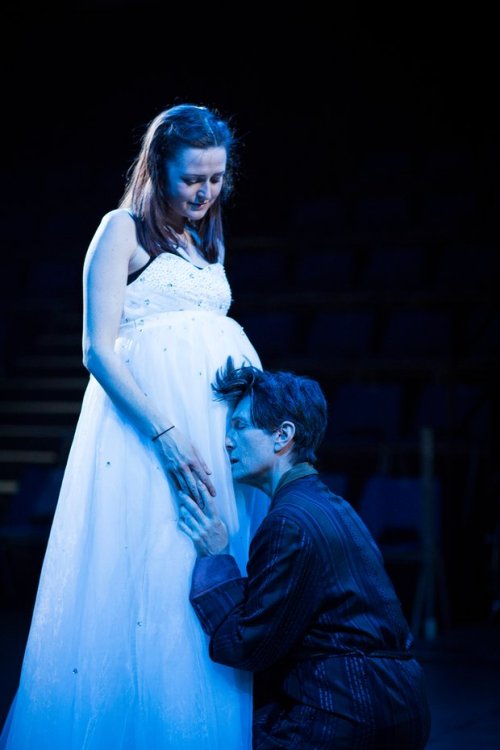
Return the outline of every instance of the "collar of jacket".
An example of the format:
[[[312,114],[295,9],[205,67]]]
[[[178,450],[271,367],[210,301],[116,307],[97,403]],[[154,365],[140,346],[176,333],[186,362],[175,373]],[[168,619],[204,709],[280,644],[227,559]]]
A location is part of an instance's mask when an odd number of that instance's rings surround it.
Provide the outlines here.
[[[298,479],[314,474],[318,474],[318,472],[309,462],[301,462],[296,464],[290,469],[285,472],[280,479],[272,496],[272,501],[273,503],[279,491],[287,484]]]

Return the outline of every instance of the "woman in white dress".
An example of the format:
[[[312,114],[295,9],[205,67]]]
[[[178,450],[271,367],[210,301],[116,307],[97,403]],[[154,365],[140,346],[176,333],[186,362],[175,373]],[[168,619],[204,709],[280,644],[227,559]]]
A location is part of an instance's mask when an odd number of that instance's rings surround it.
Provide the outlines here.
[[[221,202],[230,190],[235,134],[217,112],[184,103],[161,112],[147,127],[138,157],[131,168],[121,206],[104,216],[91,242],[84,264],[84,362],[90,375],[49,538],[18,689],[1,736],[0,747],[9,750],[246,750],[251,747],[251,683],[248,674],[215,664],[209,659],[206,639],[192,611],[188,596],[194,553],[190,541],[178,528],[177,491],[181,489],[200,502],[200,482],[212,494],[231,533],[231,549],[244,567],[250,533],[259,519],[249,518],[256,490],[234,490],[225,446],[226,406],[213,398],[211,387],[216,371],[231,355],[236,363],[260,365],[256,352],[239,324],[227,316],[232,297],[225,274]]]

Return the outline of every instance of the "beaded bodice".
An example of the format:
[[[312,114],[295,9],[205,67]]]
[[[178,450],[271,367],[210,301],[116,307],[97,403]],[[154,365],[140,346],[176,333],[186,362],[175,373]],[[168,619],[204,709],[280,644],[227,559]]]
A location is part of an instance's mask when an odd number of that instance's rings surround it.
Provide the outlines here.
[[[222,263],[216,263],[199,268],[183,258],[172,253],[162,253],[131,283],[127,287],[122,319],[123,324],[158,313],[188,310],[200,310],[213,312],[222,315],[227,315],[231,302],[231,292]]]

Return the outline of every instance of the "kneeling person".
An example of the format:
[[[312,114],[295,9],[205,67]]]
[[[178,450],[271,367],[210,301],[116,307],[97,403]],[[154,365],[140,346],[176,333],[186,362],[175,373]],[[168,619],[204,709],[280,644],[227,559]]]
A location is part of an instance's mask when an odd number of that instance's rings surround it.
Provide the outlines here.
[[[265,372],[249,366],[235,369],[230,360],[224,372],[218,372],[214,388],[218,398],[228,401],[234,409],[226,440],[234,481],[256,486],[271,497],[270,509],[252,539],[246,576],[242,576],[234,558],[227,553],[227,534],[212,497],[202,489],[203,510],[186,495],[181,496],[180,527],[193,540],[197,553],[189,598],[209,639],[210,656],[214,661],[254,672],[254,715],[253,746],[255,750],[275,748],[377,750],[423,750],[430,732],[430,716],[423,670],[412,654],[413,638],[375,542],[352,506],[327,488],[313,465],[326,427],[327,411],[325,399],[317,381],[285,372]]]

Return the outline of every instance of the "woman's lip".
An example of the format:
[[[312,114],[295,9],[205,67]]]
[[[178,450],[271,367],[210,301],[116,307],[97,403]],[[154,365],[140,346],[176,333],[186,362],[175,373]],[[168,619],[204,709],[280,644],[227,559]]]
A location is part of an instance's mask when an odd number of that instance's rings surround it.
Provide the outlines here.
[[[203,202],[205,203],[190,203],[190,204],[194,209],[198,209],[204,207],[208,205],[208,201]]]

